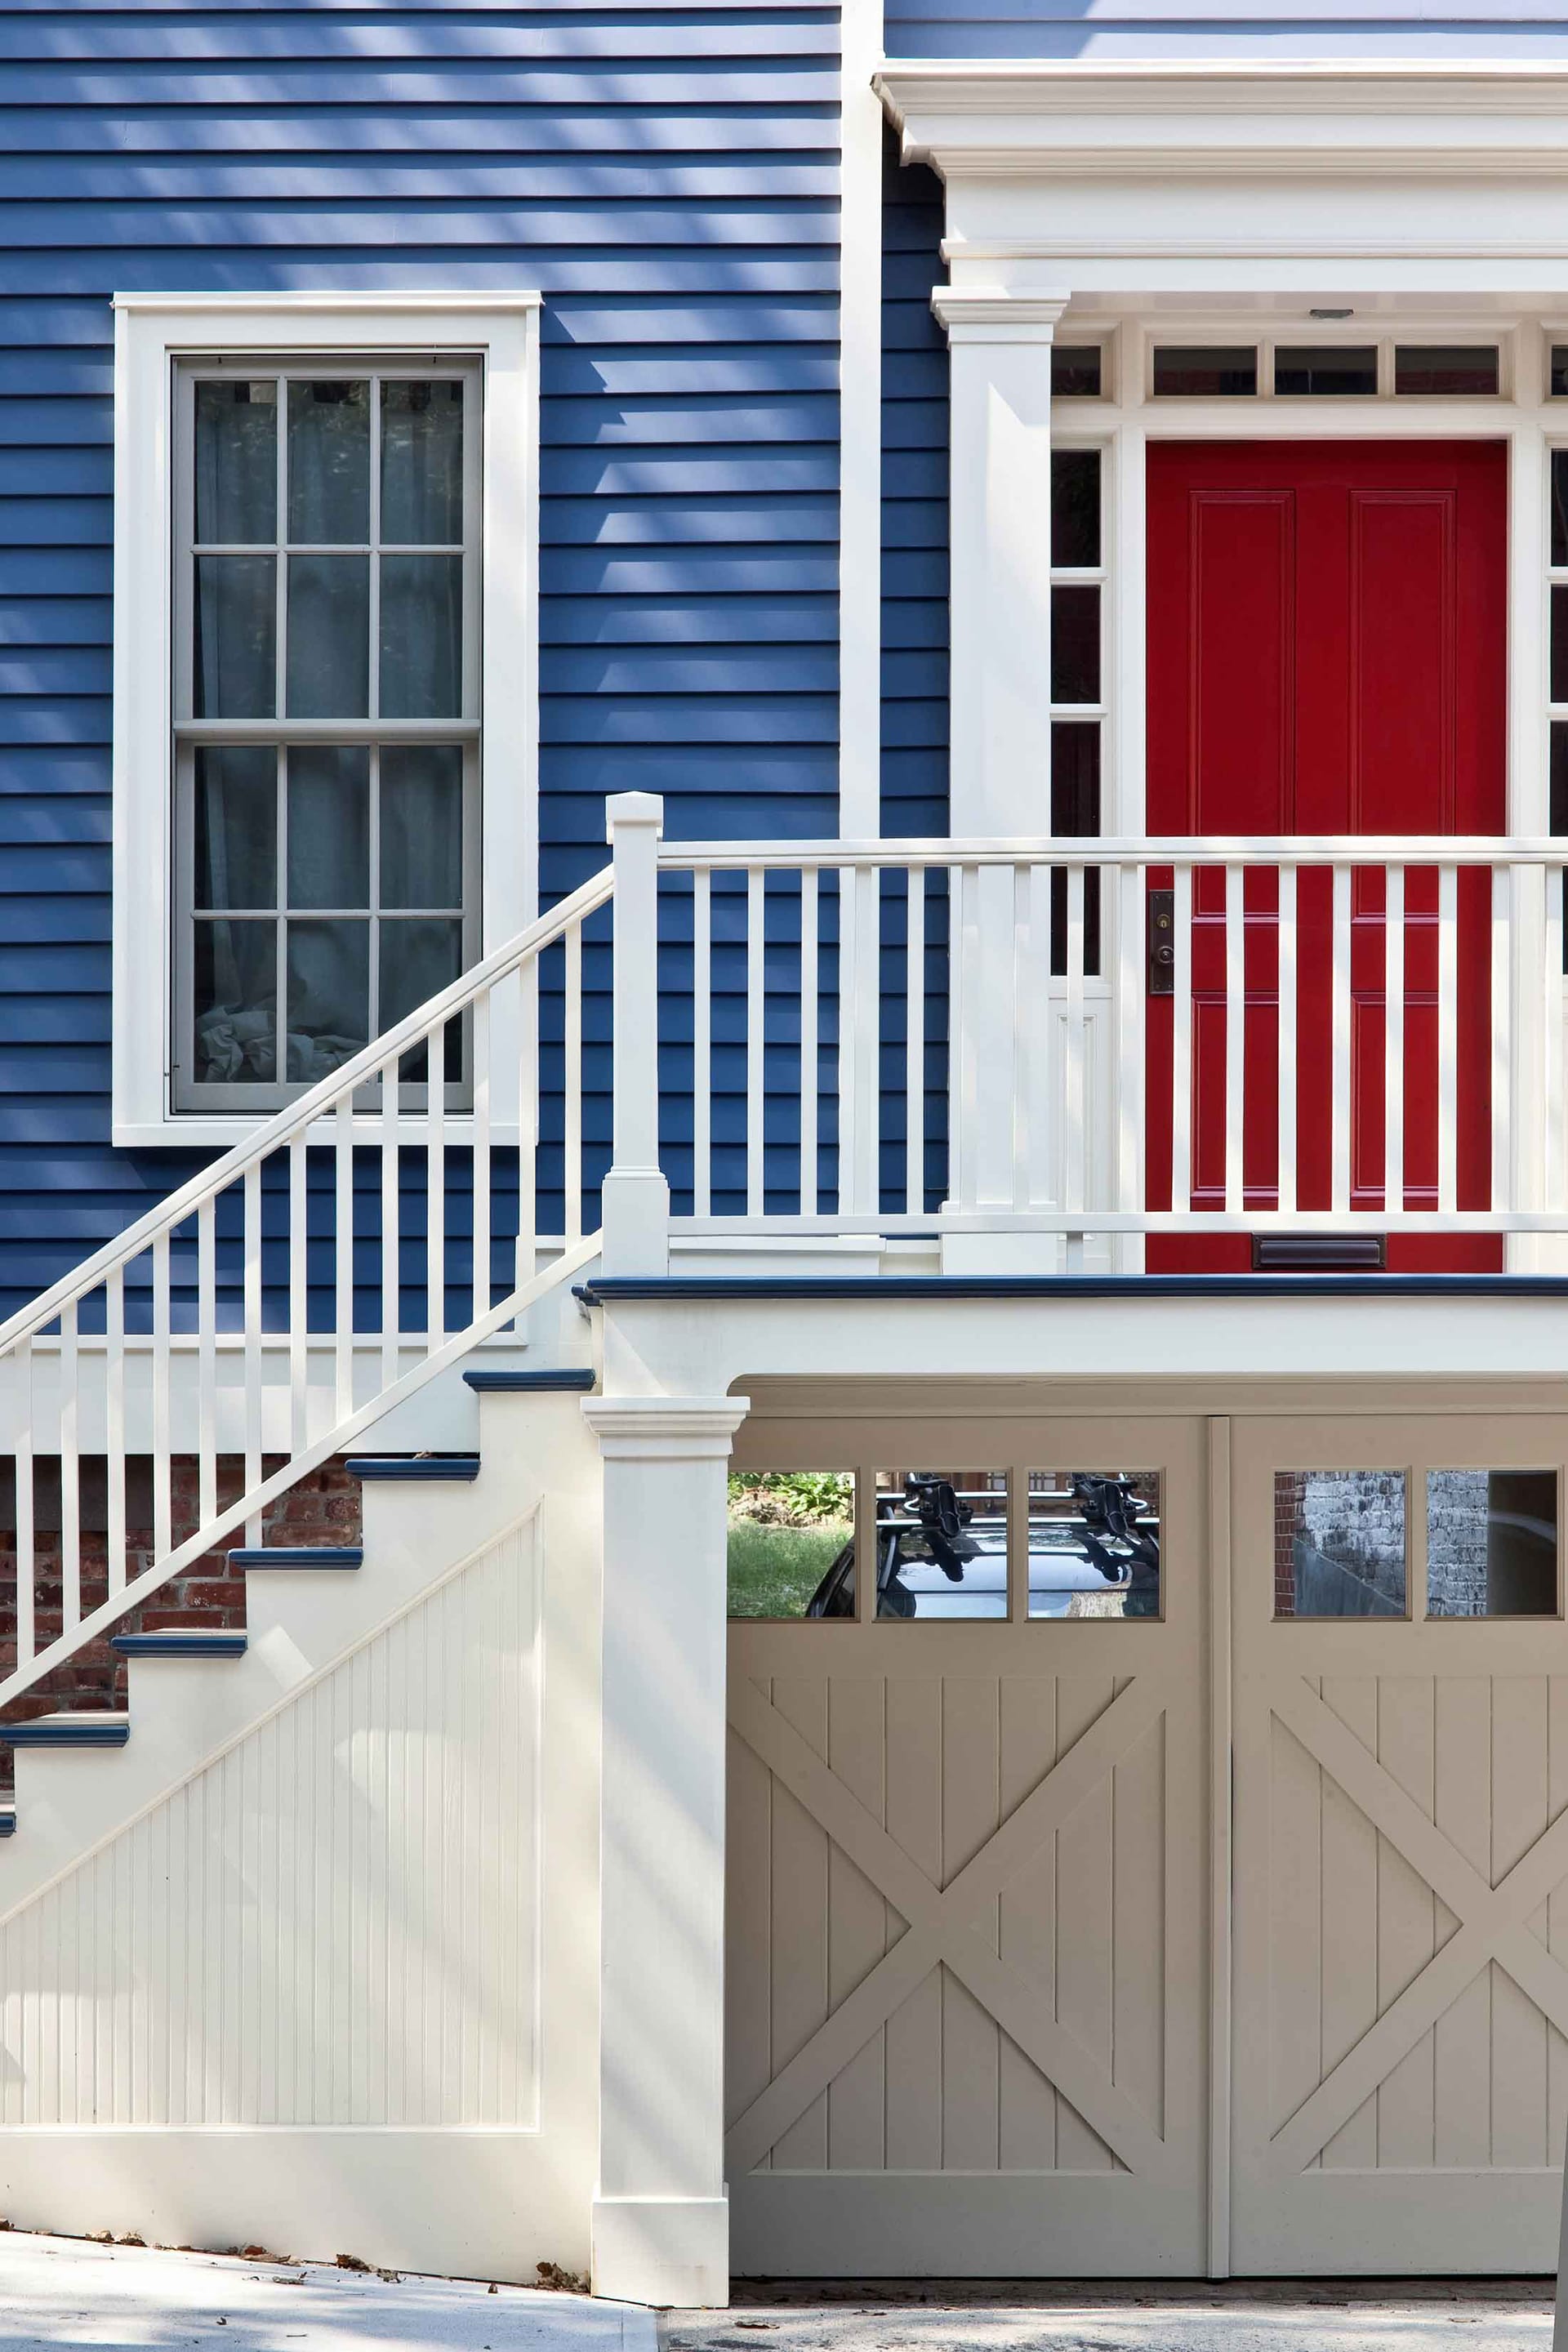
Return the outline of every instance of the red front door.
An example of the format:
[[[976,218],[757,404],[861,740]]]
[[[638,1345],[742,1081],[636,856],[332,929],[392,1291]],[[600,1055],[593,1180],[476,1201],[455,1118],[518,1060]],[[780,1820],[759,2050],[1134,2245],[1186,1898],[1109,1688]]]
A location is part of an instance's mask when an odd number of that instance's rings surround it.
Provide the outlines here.
[[[1506,449],[1497,443],[1152,443],[1148,453],[1148,830],[1153,836],[1500,834],[1505,829]],[[1298,883],[1297,1192],[1300,1209],[1329,1208],[1331,873],[1304,869]],[[1365,869],[1353,878],[1352,963],[1352,1204],[1374,1219],[1383,1203],[1383,880]],[[1277,881],[1268,871],[1247,877],[1247,1109],[1242,1160],[1246,1207],[1278,1203]],[[1436,1206],[1436,874],[1409,877],[1405,934],[1405,1205]],[[1193,939],[1193,1207],[1223,1209],[1225,1020],[1221,873],[1199,876]],[[1458,1205],[1486,1206],[1489,1180],[1488,876],[1459,874]],[[1171,1000],[1150,1000],[1149,1206],[1170,1206]],[[1494,1238],[1390,1236],[1390,1267],[1492,1267],[1502,1263]],[[1247,1237],[1151,1237],[1146,1263],[1154,1270],[1247,1267]]]

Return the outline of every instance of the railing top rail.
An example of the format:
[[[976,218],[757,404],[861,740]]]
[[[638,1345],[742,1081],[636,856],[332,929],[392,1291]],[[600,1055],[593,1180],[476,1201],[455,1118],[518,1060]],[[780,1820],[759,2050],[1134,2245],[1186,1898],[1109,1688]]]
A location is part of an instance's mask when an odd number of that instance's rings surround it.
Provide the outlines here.
[[[180,1188],[0,1326],[0,1354],[32,1335],[163,1234],[170,1232],[253,1166],[300,1135],[429,1034],[608,900],[613,891],[613,868],[607,865],[544,914],[390,1028]]]
[[[670,841],[660,843],[660,866],[672,871],[868,867],[891,869],[1037,865],[1196,867],[1230,864],[1294,867],[1311,866],[1568,866],[1568,837],[1406,835],[1251,837],[1206,835],[1173,837],[890,838],[879,840]]]

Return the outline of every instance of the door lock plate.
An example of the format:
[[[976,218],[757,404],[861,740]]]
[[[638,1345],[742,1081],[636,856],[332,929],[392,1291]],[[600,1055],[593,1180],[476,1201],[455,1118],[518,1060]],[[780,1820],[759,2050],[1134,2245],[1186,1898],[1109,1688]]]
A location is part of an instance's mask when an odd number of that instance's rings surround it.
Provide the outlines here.
[[[1150,996],[1167,996],[1174,993],[1174,889],[1155,889],[1148,893],[1147,986]]]

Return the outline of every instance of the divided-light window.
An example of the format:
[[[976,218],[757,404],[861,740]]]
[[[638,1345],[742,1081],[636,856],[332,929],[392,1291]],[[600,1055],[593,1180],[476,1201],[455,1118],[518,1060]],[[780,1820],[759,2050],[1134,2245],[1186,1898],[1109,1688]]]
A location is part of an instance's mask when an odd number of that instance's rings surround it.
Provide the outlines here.
[[[474,364],[385,359],[267,362],[251,358],[183,363],[176,405],[174,751],[177,871],[174,1066],[175,1108],[266,1108],[321,1079],[452,980],[478,954],[479,375]]]

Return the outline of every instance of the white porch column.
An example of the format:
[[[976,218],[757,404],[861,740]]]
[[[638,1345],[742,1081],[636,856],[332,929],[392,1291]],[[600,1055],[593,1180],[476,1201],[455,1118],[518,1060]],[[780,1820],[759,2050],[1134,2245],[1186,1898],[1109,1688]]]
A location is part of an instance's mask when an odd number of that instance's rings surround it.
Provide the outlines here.
[[[659,796],[628,792],[606,801],[606,824],[615,872],[613,912],[613,1160],[602,1184],[603,1269],[608,1275],[661,1275],[668,1270],[669,1192],[658,1158],[658,844],[662,831],[663,802]]]
[[[723,2003],[726,1613],[726,1474],[732,1434],[749,1408],[739,1397],[637,1397],[585,1399],[583,1409],[601,1444],[604,1485],[599,2184],[593,2216],[593,2288],[606,2296],[660,2305],[724,2305],[728,2299],[729,2230],[723,2165]]]
[[[1041,836],[1050,832],[1051,712],[1051,344],[1068,296],[1062,292],[1009,294],[991,289],[938,289],[931,306],[949,335],[951,382],[951,830],[955,836]],[[953,952],[963,960],[958,996],[963,1036],[955,1040],[949,1204],[977,1214],[1024,1208],[1015,1128],[1020,1022],[1044,1022],[1047,1008],[1017,1003],[1013,874],[1001,868],[981,870],[973,879],[966,923],[952,909]],[[956,1271],[1003,1270],[1031,1255],[1055,1265],[1059,1245],[1053,1240],[1023,1244],[955,1234],[944,1243],[943,1263]]]

